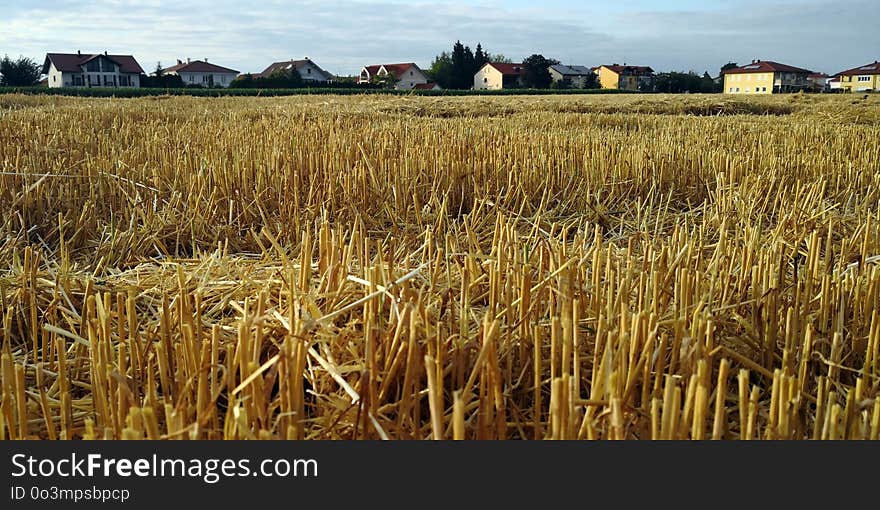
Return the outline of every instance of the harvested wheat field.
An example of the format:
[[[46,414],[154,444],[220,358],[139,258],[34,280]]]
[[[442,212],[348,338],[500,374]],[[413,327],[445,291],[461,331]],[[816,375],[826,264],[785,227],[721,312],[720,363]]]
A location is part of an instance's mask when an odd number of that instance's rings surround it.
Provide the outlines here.
[[[0,438],[229,439],[879,439],[880,416],[880,97],[798,95],[735,100],[719,96],[363,97],[82,99],[0,95],[0,316],[2,320],[2,400]]]

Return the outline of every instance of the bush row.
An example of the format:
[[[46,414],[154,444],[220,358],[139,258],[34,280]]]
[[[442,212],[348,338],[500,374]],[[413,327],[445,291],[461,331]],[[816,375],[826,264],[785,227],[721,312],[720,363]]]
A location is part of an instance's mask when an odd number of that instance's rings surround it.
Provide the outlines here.
[[[554,95],[628,93],[627,91],[604,89],[569,89],[565,90],[537,89],[469,90],[416,90],[404,91],[384,89],[352,88],[333,88],[253,89],[149,88],[72,88],[22,87],[0,87],[0,94],[9,93],[75,96],[80,97],[107,97],[130,98],[167,95],[209,97],[241,96],[266,97],[316,94],[314,95],[346,95],[369,94],[395,95],[444,96],[523,95],[537,95],[550,94]]]

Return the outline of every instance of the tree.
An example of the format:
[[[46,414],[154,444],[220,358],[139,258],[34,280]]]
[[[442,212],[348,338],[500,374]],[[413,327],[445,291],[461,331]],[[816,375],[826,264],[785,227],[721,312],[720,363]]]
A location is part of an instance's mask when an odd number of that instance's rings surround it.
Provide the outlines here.
[[[496,54],[488,54],[489,62],[498,63],[514,63],[511,59],[500,53]]]
[[[35,85],[39,82],[42,70],[40,65],[32,59],[21,56],[15,60],[11,59],[7,54],[0,62],[0,85],[7,86],[31,86]]]
[[[452,58],[449,53],[444,51],[439,55],[436,56],[432,63],[430,69],[426,72],[432,80],[444,89],[449,89],[453,88],[453,69]]]
[[[534,54],[523,60],[525,70],[523,77],[524,85],[528,88],[532,88],[539,89],[548,88],[552,82],[552,78],[549,72],[549,66],[560,63],[556,60],[546,58],[542,55],[538,54]]]
[[[383,75],[376,74],[371,77],[370,83],[375,86],[379,88],[394,89],[397,84],[398,80],[395,74],[389,72]]]
[[[490,55],[483,50],[481,45],[482,44],[478,43],[475,50],[474,55],[474,64],[475,72],[482,68],[485,64],[489,62]]]
[[[469,47],[464,45],[459,41],[455,42],[451,56],[452,68],[452,73],[451,88],[456,89],[469,89],[472,83],[475,70],[473,69],[474,63],[474,57]]]

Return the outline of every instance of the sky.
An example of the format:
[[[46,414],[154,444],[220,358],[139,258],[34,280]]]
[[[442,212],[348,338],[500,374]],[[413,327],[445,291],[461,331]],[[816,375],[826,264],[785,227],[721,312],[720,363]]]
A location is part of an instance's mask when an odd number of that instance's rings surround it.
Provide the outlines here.
[[[744,65],[754,59],[770,60],[831,74],[880,59],[880,0],[601,0],[462,0],[443,2],[419,0],[324,0],[302,1],[259,0],[201,0],[181,1],[163,0],[0,0],[0,54],[23,55],[42,62],[46,52],[133,54],[147,73],[155,69],[157,61],[168,67],[180,59],[202,59],[243,72],[259,72],[273,62],[308,57],[334,75],[356,75],[363,65],[412,61],[427,69],[433,57],[459,40],[474,48],[479,41],[488,52],[519,60],[536,52],[572,65],[626,64],[651,66],[657,71],[709,71],[714,77],[722,65],[731,61]]]

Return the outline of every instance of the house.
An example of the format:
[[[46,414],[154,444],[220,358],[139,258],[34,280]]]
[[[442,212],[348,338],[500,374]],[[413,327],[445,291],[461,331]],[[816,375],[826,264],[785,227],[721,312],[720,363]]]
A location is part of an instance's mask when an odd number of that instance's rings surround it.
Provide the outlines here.
[[[821,73],[812,73],[806,77],[809,84],[809,89],[814,92],[824,92],[828,90],[828,81],[830,78],[827,74]]]
[[[652,68],[647,66],[636,66],[612,64],[613,65],[602,65],[594,69],[598,77],[601,88],[622,90],[637,91],[650,84],[653,79],[654,72]]]
[[[841,79],[840,75],[836,75],[828,79],[827,84],[828,90],[832,92],[837,92],[842,90]]]
[[[840,81],[840,88],[847,92],[880,92],[880,62],[876,61],[875,62],[839,73]]]
[[[515,88],[523,86],[523,77],[525,73],[525,68],[524,64],[518,63],[503,63],[491,62],[483,65],[474,75],[474,90],[498,90],[508,88]]]
[[[587,82],[596,75],[590,68],[583,66],[572,66],[557,64],[549,67],[550,76],[554,82],[561,82],[570,87],[575,88],[586,88]]]
[[[185,85],[195,85],[205,87],[228,87],[234,79],[238,76],[239,72],[231,69],[207,62],[207,60],[199,60],[191,61],[188,57],[186,61],[178,60],[176,65],[162,70],[162,74],[171,75],[178,75]]]
[[[49,88],[70,87],[140,87],[140,76],[144,71],[132,55],[110,55],[106,52],[98,54],[86,54],[79,51],[75,54],[61,53],[48,53],[44,61],[42,73],[46,75]]]
[[[395,80],[394,88],[398,90],[410,90],[421,84],[425,84],[430,81],[427,75],[414,63],[400,63],[394,64],[372,65],[363,67],[359,76],[358,83],[360,84],[371,83],[373,79],[392,75]]]
[[[427,82],[429,83],[418,84],[413,87],[414,90],[442,90],[442,89],[437,83],[431,82]]]
[[[727,94],[766,94],[790,92],[808,90],[814,85],[808,78],[813,72],[808,70],[770,61],[753,60],[751,64],[724,71],[724,85],[723,92]]]
[[[334,81],[333,75],[323,69],[307,57],[300,60],[292,60],[273,63],[260,73],[253,76],[256,78],[267,78],[275,72],[280,71],[297,71],[303,81],[320,82],[329,82]]]

